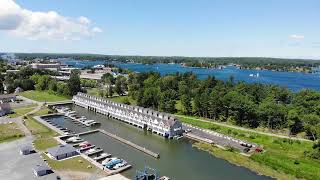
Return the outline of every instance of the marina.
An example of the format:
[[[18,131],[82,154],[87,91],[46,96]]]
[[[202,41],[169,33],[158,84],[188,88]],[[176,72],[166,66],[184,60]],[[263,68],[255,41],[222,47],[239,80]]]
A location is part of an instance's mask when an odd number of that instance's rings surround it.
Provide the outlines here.
[[[241,180],[252,179],[271,179],[267,177],[258,175],[245,168],[234,166],[223,160],[214,157],[205,152],[199,151],[192,147],[192,140],[184,138],[178,140],[174,139],[166,139],[147,130],[135,127],[131,125],[92,111],[78,106],[68,106],[72,111],[76,111],[77,115],[81,116],[85,116],[89,119],[93,119],[96,121],[101,123],[99,127],[85,127],[76,125],[74,122],[62,115],[58,116],[51,116],[51,121],[56,124],[80,134],[80,137],[94,145],[103,149],[106,153],[111,154],[126,160],[127,163],[132,165],[130,169],[125,170],[120,173],[132,179],[135,175],[137,170],[142,169],[147,165],[160,170],[162,174],[174,179],[233,179],[236,177],[231,174],[241,174],[237,178]],[[161,154],[161,158],[156,159],[109,136],[100,132],[97,128],[111,133],[147,149],[156,150],[157,153]],[[98,162],[95,159],[99,154],[89,157],[83,154],[84,157],[94,164],[103,168],[103,167],[99,162],[103,161],[103,159]],[[191,169],[198,172],[197,174],[183,171],[184,168]],[[178,161],[172,161],[172,158],[176,158]],[[222,172],[226,171],[231,172],[227,174]],[[215,169],[214,173],[212,173],[212,169]]]

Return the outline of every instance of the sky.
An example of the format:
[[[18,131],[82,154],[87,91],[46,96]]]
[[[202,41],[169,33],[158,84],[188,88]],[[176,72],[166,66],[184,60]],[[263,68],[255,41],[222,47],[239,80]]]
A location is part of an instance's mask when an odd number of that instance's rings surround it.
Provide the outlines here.
[[[179,56],[202,56],[219,57],[236,56],[249,57],[253,56],[264,57],[309,58],[320,59],[320,0],[163,0],[159,1],[143,0],[43,0],[0,0],[0,52],[29,52],[58,53],[90,53],[124,55]]]

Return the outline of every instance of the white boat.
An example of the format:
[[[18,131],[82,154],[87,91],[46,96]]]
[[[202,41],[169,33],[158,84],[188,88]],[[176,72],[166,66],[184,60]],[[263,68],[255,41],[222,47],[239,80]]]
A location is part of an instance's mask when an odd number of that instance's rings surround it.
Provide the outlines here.
[[[84,121],[84,123],[91,123],[96,121],[93,120],[88,120]]]
[[[105,157],[112,156],[110,154],[106,153],[101,153],[103,154],[99,154],[101,155],[93,158],[95,160],[97,160]]]
[[[126,161],[122,161],[122,163],[116,164],[113,168],[114,170],[118,169],[127,165],[127,162]]]
[[[86,151],[85,150],[85,154],[89,154],[94,152],[100,150],[99,148],[92,148],[90,149]]]
[[[108,158],[101,162],[103,163],[100,164],[104,165],[113,160],[119,159],[116,157],[112,157],[114,158]]]
[[[79,137],[75,136],[72,137],[68,138],[66,141],[67,143],[70,142],[74,143],[81,142],[84,140]]]

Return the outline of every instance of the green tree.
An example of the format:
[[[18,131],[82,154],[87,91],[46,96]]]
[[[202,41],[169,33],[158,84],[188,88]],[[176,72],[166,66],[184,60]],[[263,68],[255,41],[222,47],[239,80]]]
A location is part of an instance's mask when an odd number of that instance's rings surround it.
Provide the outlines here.
[[[278,129],[286,127],[287,123],[286,119],[287,113],[286,107],[281,103],[275,103],[273,99],[271,98],[267,98],[261,103],[260,104],[258,108],[258,113],[260,121],[262,125],[271,129]]]
[[[307,134],[311,135],[313,140],[316,140],[318,135],[320,134],[320,117],[318,115],[314,114],[307,114],[302,117],[303,121],[304,127],[307,133]]]
[[[79,92],[81,91],[81,83],[80,78],[78,72],[79,71],[72,71],[72,74],[71,72],[70,78],[67,83],[69,92],[69,95],[75,95]]]
[[[192,109],[191,98],[189,95],[183,95],[180,97],[181,101],[182,110],[183,114],[188,115],[190,115],[192,113]]]

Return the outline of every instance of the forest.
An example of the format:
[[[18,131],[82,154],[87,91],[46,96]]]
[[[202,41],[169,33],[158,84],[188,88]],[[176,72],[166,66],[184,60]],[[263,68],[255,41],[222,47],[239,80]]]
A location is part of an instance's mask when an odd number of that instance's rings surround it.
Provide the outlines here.
[[[128,89],[128,95],[136,101],[137,105],[162,111],[172,113],[181,113],[187,115],[197,116],[224,122],[228,122],[236,125],[253,128],[262,127],[277,130],[287,128],[292,136],[300,133],[304,133],[311,139],[317,139],[320,134],[320,93],[309,89],[303,90],[295,94],[286,88],[273,85],[255,84],[250,84],[242,82],[235,82],[233,76],[226,82],[210,77],[204,80],[197,79],[196,75],[192,73],[176,74],[164,76],[154,72],[148,73],[131,73],[125,82]]]

